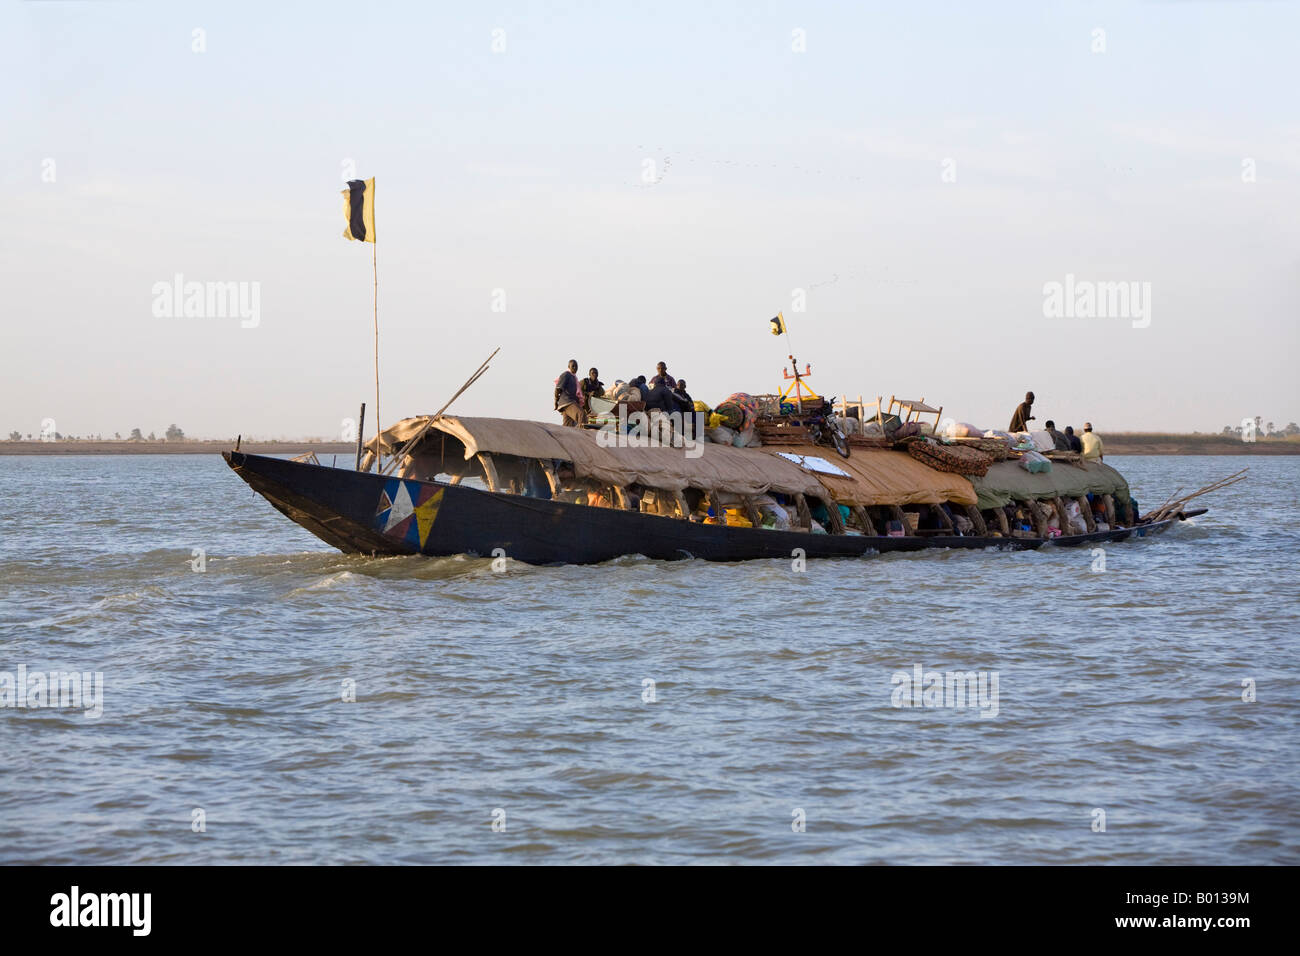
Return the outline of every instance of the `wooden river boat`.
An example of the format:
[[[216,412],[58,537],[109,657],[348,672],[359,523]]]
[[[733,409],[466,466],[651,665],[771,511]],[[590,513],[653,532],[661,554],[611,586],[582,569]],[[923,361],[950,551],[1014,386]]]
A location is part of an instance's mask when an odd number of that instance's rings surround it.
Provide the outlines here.
[[[1147,521],[1136,516],[1124,479],[1111,467],[1097,463],[1063,465],[1052,474],[1030,475],[1009,461],[997,464],[984,476],[971,477],[934,470],[898,449],[854,449],[852,458],[827,463],[819,446],[741,448],[705,443],[622,447],[595,431],[505,419],[437,417],[405,419],[371,441],[355,470],[233,451],[223,453],[230,467],[279,511],[336,549],[353,554],[505,557],[533,564],[590,564],[636,553],[650,558],[731,561],[762,558],[839,557],[943,548],[1016,550],[1085,545],[1152,536],[1205,511],[1174,509]],[[1088,532],[1053,536],[1043,515],[1072,499],[1088,508],[1088,497],[1104,503],[1107,527],[1098,529],[1088,511]],[[1022,501],[1035,518],[1033,531],[1015,531],[999,518],[1006,500]],[[788,529],[764,527],[757,501],[779,499],[791,517]],[[730,503],[728,524],[700,521],[704,502]],[[961,533],[952,516],[969,516],[970,533]],[[824,516],[825,532],[815,531],[814,512]]]

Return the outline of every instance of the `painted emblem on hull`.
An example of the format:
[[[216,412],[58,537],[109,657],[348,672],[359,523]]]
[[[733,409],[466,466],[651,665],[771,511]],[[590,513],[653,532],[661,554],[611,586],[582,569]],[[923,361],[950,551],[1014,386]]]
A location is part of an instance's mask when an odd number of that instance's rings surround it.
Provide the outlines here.
[[[408,543],[417,548],[424,547],[435,519],[444,489],[422,485],[418,482],[391,478],[385,485],[381,493],[374,521],[375,527],[385,535]]]

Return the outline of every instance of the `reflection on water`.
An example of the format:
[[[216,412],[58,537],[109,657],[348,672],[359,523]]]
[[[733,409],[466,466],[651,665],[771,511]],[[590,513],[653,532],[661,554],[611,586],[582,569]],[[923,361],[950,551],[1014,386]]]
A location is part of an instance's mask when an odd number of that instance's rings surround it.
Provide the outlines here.
[[[1296,682],[1300,459],[1116,458],[1144,504],[1250,464],[1251,480],[1209,500],[1212,512],[1153,540],[1108,545],[1101,574],[1089,549],[918,553],[811,562],[801,575],[785,560],[723,565],[625,558],[596,567],[492,569],[491,559],[357,558],[335,553],[275,512],[213,457],[0,458],[0,670],[103,672],[104,716],[91,720],[72,708],[1,709],[9,772],[0,777],[0,862],[974,862],[1297,863]],[[998,715],[985,720],[971,707],[891,707],[895,673],[996,672]],[[204,810],[206,832],[192,832],[193,809]],[[1258,700],[1242,702],[1243,681],[1253,681]]]

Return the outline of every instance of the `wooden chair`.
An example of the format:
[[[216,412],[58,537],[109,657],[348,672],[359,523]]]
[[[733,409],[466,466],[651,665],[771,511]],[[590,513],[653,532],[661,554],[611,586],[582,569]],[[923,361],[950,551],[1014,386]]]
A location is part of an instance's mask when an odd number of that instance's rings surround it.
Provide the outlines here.
[[[900,399],[891,395],[888,414],[894,414],[904,423],[915,420],[920,423],[923,415],[933,414],[935,418],[932,428],[932,432],[937,433],[943,410],[943,405],[936,409],[926,404],[924,398],[917,400],[910,400]]]
[[[880,395],[873,403],[864,402],[863,398],[860,394],[856,401],[849,401],[846,396],[839,403],[839,413],[842,418],[849,419],[849,409],[858,409],[858,419],[863,427],[870,421],[874,421],[879,427],[883,436],[883,399]]]

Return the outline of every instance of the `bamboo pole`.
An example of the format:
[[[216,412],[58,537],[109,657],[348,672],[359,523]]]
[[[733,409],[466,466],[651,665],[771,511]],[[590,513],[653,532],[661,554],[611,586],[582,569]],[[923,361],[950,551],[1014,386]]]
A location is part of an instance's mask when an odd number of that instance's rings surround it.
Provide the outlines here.
[[[1153,520],[1159,520],[1156,515],[1167,517],[1181,510],[1182,506],[1194,498],[1212,491],[1218,490],[1243,480],[1246,476],[1240,472],[1235,475],[1221,479],[1193,492],[1168,502],[1155,512],[1152,513]]]
[[[1183,486],[1179,486],[1174,492],[1170,493],[1164,501],[1152,511],[1158,511],[1173,501],[1176,495],[1183,490]]]
[[[356,470],[360,471],[362,455],[366,403],[362,402],[360,406],[359,419],[357,431],[356,466]]]
[[[447,408],[488,370],[490,362],[500,350],[499,346],[479,367],[475,372],[431,418],[435,420],[441,417]]]
[[[1159,521],[1171,516],[1180,512],[1187,502],[1208,492],[1218,490],[1244,480],[1247,476],[1248,468],[1211,483],[1195,491],[1174,500],[1168,501],[1149,515],[1151,521]]]

